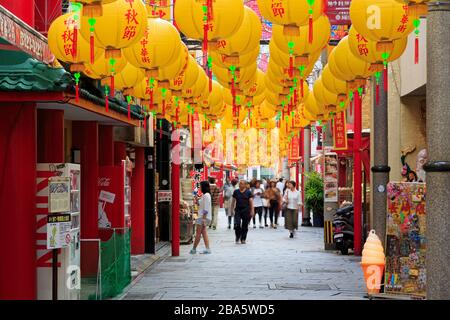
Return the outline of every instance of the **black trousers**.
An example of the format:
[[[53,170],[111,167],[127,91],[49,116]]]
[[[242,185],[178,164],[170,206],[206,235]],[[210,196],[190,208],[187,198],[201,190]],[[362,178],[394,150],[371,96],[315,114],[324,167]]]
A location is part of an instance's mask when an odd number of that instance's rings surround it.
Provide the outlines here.
[[[254,210],[255,210],[255,214],[253,218],[253,223],[255,226],[256,222],[256,215],[259,215],[259,221],[261,224],[262,220],[263,207],[255,207]]]
[[[272,225],[273,223],[277,224],[278,220],[278,216],[279,212],[278,207],[279,209],[279,205],[278,201],[274,200],[271,200],[270,203],[269,214],[269,218]]]
[[[249,212],[237,212],[235,213],[234,222],[234,226],[236,238],[236,241],[240,241],[238,240],[244,241],[246,240],[248,231],[248,226],[250,222],[251,218],[251,216]]]

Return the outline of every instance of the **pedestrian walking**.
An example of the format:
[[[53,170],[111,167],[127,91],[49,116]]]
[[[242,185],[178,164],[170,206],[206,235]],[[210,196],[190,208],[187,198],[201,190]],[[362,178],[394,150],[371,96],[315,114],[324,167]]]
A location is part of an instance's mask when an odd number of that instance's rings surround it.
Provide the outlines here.
[[[212,227],[213,230],[216,230],[218,221],[218,215],[220,204],[220,200],[221,188],[218,188],[220,187],[216,185],[216,179],[212,177],[211,177],[207,180],[209,180],[211,190],[212,206],[212,218],[211,223],[209,227],[210,228]]]
[[[212,218],[212,209],[211,196],[210,185],[208,181],[202,181],[200,184],[202,196],[199,200],[199,204],[198,217],[196,220],[196,235],[193,247],[190,252],[192,254],[196,254],[196,250],[202,236],[204,241],[205,247],[204,254],[210,254],[211,252],[209,245],[209,240],[208,235],[207,228]]]
[[[285,227],[290,233],[290,238],[294,238],[295,230],[298,230],[298,220],[299,212],[301,204],[301,197],[300,193],[296,188],[296,183],[293,181],[289,181],[286,183],[287,187],[283,201],[286,205],[285,216]]]
[[[256,228],[256,217],[258,214],[259,218],[259,228],[264,228],[262,224],[263,204],[263,199],[264,189],[260,181],[256,181],[254,185],[254,188],[252,188],[253,199],[254,209],[255,213],[253,217],[253,228]]]
[[[276,182],[272,180],[269,184],[269,188],[267,189],[265,193],[265,197],[269,202],[269,217],[271,225],[271,228],[277,229],[278,217],[279,213],[281,209],[282,198],[279,190],[276,186]]]
[[[223,205],[225,208],[225,214],[227,215],[228,223],[228,229],[231,229],[231,221],[234,215],[234,208],[231,207],[231,201],[233,197],[233,193],[235,189],[236,191],[237,180],[233,179],[233,181],[230,181],[230,178],[227,178],[225,185],[223,189],[223,195],[224,201]]]
[[[247,189],[247,182],[242,179],[239,183],[239,189],[235,190],[233,194],[232,206],[235,208],[235,215],[234,220],[235,234],[236,238],[235,239],[236,243],[240,242],[245,245],[248,231],[248,226],[251,219],[254,214],[253,201],[253,196],[250,190]]]

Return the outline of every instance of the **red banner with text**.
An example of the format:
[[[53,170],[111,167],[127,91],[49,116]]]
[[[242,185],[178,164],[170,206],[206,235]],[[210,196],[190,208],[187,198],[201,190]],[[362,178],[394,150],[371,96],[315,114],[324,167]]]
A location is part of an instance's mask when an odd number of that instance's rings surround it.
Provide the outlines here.
[[[333,140],[334,150],[346,150],[347,148],[347,143],[346,122],[346,116],[345,112],[341,112],[337,114],[334,120],[333,133]]]

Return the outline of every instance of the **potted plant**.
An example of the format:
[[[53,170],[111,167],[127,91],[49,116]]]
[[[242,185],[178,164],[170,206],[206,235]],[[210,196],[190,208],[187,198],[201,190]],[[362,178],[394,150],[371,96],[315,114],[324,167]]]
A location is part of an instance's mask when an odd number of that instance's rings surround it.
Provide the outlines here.
[[[305,184],[305,200],[306,210],[313,211],[313,227],[324,227],[324,187],[323,180],[320,174],[316,172],[311,172],[307,177]]]

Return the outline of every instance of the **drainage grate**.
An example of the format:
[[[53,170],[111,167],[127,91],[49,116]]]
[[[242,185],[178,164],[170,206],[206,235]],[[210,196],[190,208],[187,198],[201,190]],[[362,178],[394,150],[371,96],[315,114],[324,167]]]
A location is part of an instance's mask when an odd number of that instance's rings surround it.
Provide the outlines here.
[[[177,262],[184,263],[188,261],[188,259],[186,258],[180,258],[171,257],[164,259],[164,262],[170,263]]]
[[[124,300],[153,300],[156,296],[159,293],[128,293],[124,298]]]
[[[275,284],[276,291],[277,290],[306,290],[321,291],[332,290],[330,286],[326,284],[317,284],[312,283],[308,284]]]
[[[347,270],[343,269],[320,269],[309,268],[302,270],[299,272],[314,273],[347,273]]]

